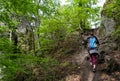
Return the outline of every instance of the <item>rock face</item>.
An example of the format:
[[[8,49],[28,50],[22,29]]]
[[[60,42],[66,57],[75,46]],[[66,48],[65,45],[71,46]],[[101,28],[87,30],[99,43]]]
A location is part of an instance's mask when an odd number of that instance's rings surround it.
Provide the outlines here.
[[[101,39],[100,41],[102,45],[100,46],[100,50],[103,51],[107,51],[107,52],[111,50],[112,51],[117,48],[117,42],[115,41],[115,37],[111,35],[112,33],[112,32],[116,31],[116,27],[118,24],[114,16],[116,14],[113,14],[114,11],[111,7],[110,9],[110,5],[114,3],[115,2],[117,1],[115,0],[111,0],[109,1],[110,0],[106,1],[106,3],[104,5],[103,9],[101,13],[102,22],[101,27],[99,30],[99,32]],[[109,10],[110,12],[108,12]],[[111,8],[111,11],[110,10]]]
[[[20,50],[22,53],[27,54],[31,52],[34,48],[33,44],[34,46],[34,34],[33,29],[34,29],[32,25],[31,26],[31,22],[29,22],[26,18],[22,18],[21,21],[21,22],[17,28],[16,30],[18,42],[17,45]]]
[[[101,73],[101,76],[98,76],[102,78],[101,79],[100,81],[120,81],[120,78],[117,77],[120,76],[120,61],[118,60],[120,57],[120,52],[118,48],[119,44],[120,43],[115,40],[120,38],[116,35],[120,35],[120,33],[113,36],[112,34],[111,36],[112,32],[116,31],[115,32],[117,31],[115,30],[120,30],[118,27],[120,26],[120,24],[119,20],[116,20],[116,16],[115,18],[116,14],[120,13],[116,10],[113,10],[113,8],[110,8],[112,4],[114,5],[116,5],[116,3],[118,0],[107,0],[107,1],[104,6],[103,10],[101,14],[102,20],[101,28],[99,29],[100,39],[100,44],[101,42],[99,49],[100,52],[101,50],[104,54],[104,63],[100,65],[102,65],[103,66],[104,64],[104,71],[106,71],[104,75],[104,73]],[[108,16],[109,13],[112,16]],[[119,19],[120,17],[119,15],[117,19]],[[116,7],[118,6],[114,6]],[[104,36],[103,34],[104,32]],[[114,1],[114,4],[113,3]]]
[[[107,36],[99,40],[100,41],[100,45],[99,50],[102,51],[109,52],[114,50],[117,49],[117,45],[114,39],[110,36]]]
[[[105,29],[105,34],[106,36],[110,34],[110,33],[114,31],[115,25],[116,25],[114,19],[112,18],[107,18],[106,16],[102,15],[102,22]]]
[[[104,33],[106,36],[110,34],[112,34],[110,33],[116,31],[116,29],[119,25],[120,27],[120,22],[119,21],[120,17],[119,12],[119,4],[118,6],[119,1],[117,0],[106,0],[106,2],[103,7],[103,9],[101,13],[101,17],[102,21],[101,26],[104,28],[101,28],[105,30]]]

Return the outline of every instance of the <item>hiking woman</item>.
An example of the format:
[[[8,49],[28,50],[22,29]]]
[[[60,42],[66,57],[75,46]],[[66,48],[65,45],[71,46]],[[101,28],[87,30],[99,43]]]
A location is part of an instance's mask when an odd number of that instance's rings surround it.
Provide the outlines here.
[[[88,52],[90,56],[90,65],[93,66],[93,71],[95,71],[97,62],[98,49],[97,45],[99,45],[99,42],[96,36],[92,35],[94,34],[92,32],[89,37],[87,39],[87,46]]]

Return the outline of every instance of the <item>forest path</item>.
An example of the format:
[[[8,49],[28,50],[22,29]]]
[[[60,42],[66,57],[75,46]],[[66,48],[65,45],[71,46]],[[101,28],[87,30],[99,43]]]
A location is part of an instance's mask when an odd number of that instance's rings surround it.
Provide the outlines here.
[[[99,72],[96,71],[95,73],[91,71],[93,70],[92,69],[89,64],[89,60],[87,60],[88,54],[87,50],[86,49],[82,49],[82,52],[78,53],[80,54],[75,54],[72,59],[73,64],[74,63],[78,63],[76,64],[80,66],[77,68],[80,68],[81,74],[79,75],[73,75],[67,76],[67,77],[66,81],[98,81],[96,80],[97,74],[99,77]]]

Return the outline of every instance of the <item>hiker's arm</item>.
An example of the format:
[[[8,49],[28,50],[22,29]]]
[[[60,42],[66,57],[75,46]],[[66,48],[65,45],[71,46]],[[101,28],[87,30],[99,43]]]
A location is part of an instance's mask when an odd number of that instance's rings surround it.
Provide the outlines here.
[[[95,35],[96,41],[96,43],[99,44],[99,42],[96,36]]]
[[[88,44],[89,36],[86,40],[86,46],[88,49]]]

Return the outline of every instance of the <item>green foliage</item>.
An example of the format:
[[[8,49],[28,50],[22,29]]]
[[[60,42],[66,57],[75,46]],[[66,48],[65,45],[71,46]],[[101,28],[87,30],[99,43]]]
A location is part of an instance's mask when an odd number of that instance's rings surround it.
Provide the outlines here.
[[[55,46],[56,44],[57,46],[59,42],[63,42],[66,37],[66,36],[71,35],[71,32],[74,32],[81,27],[82,29],[89,28],[90,28],[90,20],[95,21],[99,20],[98,13],[99,8],[93,8],[92,5],[96,3],[97,0],[75,0],[71,1],[71,3],[67,5],[60,5],[59,0],[0,0],[0,26],[1,24],[0,32],[3,36],[3,33],[7,31],[5,29],[9,30],[13,30],[17,31],[16,29],[21,26],[23,27],[27,25],[25,28],[26,30],[25,34],[31,32],[30,36],[32,36],[33,37],[29,39],[29,37],[25,36],[22,38],[26,37],[26,43],[31,45],[29,50],[25,49],[25,50],[29,51],[34,50],[34,54],[37,50],[40,57],[34,57],[29,55],[15,54],[5,54],[1,55],[1,59],[0,63],[2,66],[6,66],[7,67],[3,70],[5,75],[4,77],[5,81],[17,81],[18,78],[19,80],[20,81],[31,81],[29,80],[35,81],[36,76],[32,75],[35,66],[36,67],[37,66],[40,70],[41,75],[39,75],[41,81],[49,81],[50,78],[53,81],[51,78],[55,77],[55,75],[56,67],[59,65],[57,61],[49,56],[48,55]],[[5,53],[11,52],[14,50],[13,41],[10,42],[8,38],[9,38],[7,35],[6,39],[4,35],[4,38],[0,38],[0,51],[4,52]],[[75,49],[76,51],[77,47],[77,42],[74,44],[75,43],[70,41],[66,41],[66,46],[63,45],[64,48],[62,52],[64,54],[69,54],[74,51],[73,48]],[[32,22],[36,23],[35,24],[34,28],[32,28],[31,23]],[[74,47],[70,49],[69,50],[69,45],[73,46],[74,45]],[[67,66],[68,64],[66,63],[62,66]],[[20,39],[19,38],[18,43],[20,43]],[[18,33],[14,32],[19,35],[19,31]],[[42,55],[43,55],[44,58],[42,58]],[[24,78],[25,80],[22,79]]]
[[[118,48],[120,51],[120,26],[118,26],[114,32],[112,34],[113,38],[114,38],[116,43],[117,43]]]
[[[53,48],[54,44],[58,42],[63,40],[65,36],[66,32],[67,31],[60,26],[56,26],[58,25],[54,26],[54,25],[49,27],[45,26],[47,27],[43,26],[42,28],[42,25],[39,29],[39,32],[36,33],[38,33],[40,37],[39,42],[40,40],[41,50],[44,51],[46,54],[47,52],[47,51],[51,50]],[[49,25],[51,24],[46,24]],[[50,21],[49,23],[51,23]],[[40,35],[39,33],[40,31]]]
[[[120,7],[119,9],[120,5],[120,1],[118,0],[107,0],[105,4],[103,9],[103,13],[101,13],[108,17],[113,18],[116,24],[115,31],[114,30],[112,34],[113,38],[117,41],[116,42],[119,50],[120,46],[120,42],[119,44],[120,40],[119,37],[120,39],[120,21],[119,23],[120,15]]]
[[[119,9],[120,5],[120,1],[118,0],[107,0],[105,5],[104,6],[103,11],[106,15],[108,17],[113,17],[114,19],[118,19],[120,15],[120,7]]]
[[[23,20],[21,19],[24,18],[29,22],[27,23],[31,23],[33,20],[32,16],[34,16],[35,20],[34,19],[35,24],[37,21],[37,25],[35,26],[39,27],[37,31],[36,35],[39,35],[40,39],[39,37],[38,40],[35,41],[36,45],[36,48],[38,48],[37,45],[38,47],[37,43],[41,44],[40,45],[40,50],[45,50],[45,51],[50,49],[54,46],[53,44],[62,40],[64,40],[65,36],[70,33],[76,31],[80,26],[81,24],[81,28],[89,28],[90,26],[89,18],[90,20],[93,16],[93,21],[95,18],[94,14],[97,12],[96,8],[93,8],[90,6],[96,3],[96,0],[91,0],[93,1],[87,0],[74,0],[72,4],[71,2],[70,5],[60,6],[59,0],[53,1],[55,0],[22,0],[18,1],[4,0],[0,0],[1,5],[0,7],[1,11],[0,16],[1,17],[0,21],[6,26],[14,30],[16,29],[18,25],[20,25]],[[40,22],[40,27],[39,25]],[[33,31],[32,33],[34,33]],[[83,5],[80,5],[81,4]]]
[[[77,12],[77,16],[79,19],[79,24],[80,28],[85,29],[90,29],[92,25],[93,26],[96,26],[100,23],[95,23],[100,20],[100,15],[99,14],[100,8],[98,7],[94,7],[97,1],[98,0],[74,0],[74,7],[75,5],[74,9],[75,8]],[[94,23],[95,24],[92,23],[93,21]]]
[[[13,44],[10,40],[9,42],[9,39],[5,38],[0,38],[0,51],[4,53],[12,53],[14,48]]]
[[[0,26],[0,34],[3,35],[4,35],[4,33],[9,31],[9,29],[5,26]],[[1,24],[3,24],[2,22]]]
[[[87,0],[74,0],[74,1],[67,5],[59,6],[55,7],[55,9],[57,9],[53,14],[52,12],[50,17],[50,15],[43,14],[44,18],[41,19],[41,24],[37,30],[37,33],[35,34],[38,34],[40,38],[37,40],[40,44],[41,49],[44,51],[46,51],[53,48],[54,44],[55,44],[60,41],[64,40],[65,37],[72,32],[73,32],[80,28],[81,27],[83,29],[88,29],[90,28],[91,20],[97,21],[99,20],[99,16],[97,16],[99,11],[99,10],[98,6],[97,8],[92,8],[91,6],[96,3],[96,0],[91,0],[93,1]],[[47,7],[54,8],[50,6],[49,6]],[[78,5],[81,4],[83,5]]]
[[[116,38],[120,38],[120,25],[114,32],[113,34]]]
[[[56,60],[48,56],[44,58],[36,57],[30,55],[18,54],[3,54],[1,55],[0,56],[0,64],[1,68],[2,66],[6,67],[2,69],[3,75],[4,75],[3,78],[4,81],[17,81],[15,80],[20,81],[34,81],[37,76],[38,78],[37,74],[35,77],[34,73],[37,72],[40,74],[43,74],[38,76],[40,77],[39,81],[40,81],[48,79],[48,80],[52,78],[50,77],[55,77],[55,75],[53,74],[56,68],[59,64]],[[37,68],[41,70],[39,70],[34,72],[34,71]]]

